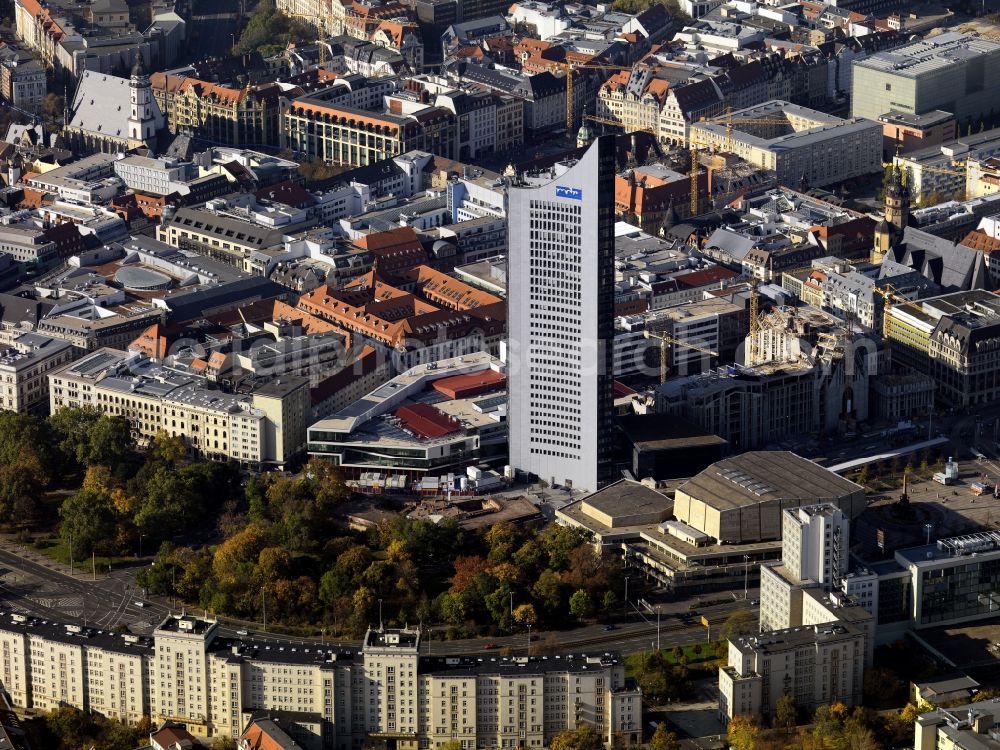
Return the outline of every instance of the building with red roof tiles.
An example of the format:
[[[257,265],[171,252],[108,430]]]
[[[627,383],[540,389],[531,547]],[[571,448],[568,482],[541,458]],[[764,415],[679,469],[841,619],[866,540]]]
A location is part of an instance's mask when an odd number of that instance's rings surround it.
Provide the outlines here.
[[[391,277],[428,262],[428,256],[413,227],[406,226],[391,230],[363,235],[353,241],[354,245],[371,253],[373,261],[373,268],[380,276]]]
[[[424,71],[424,46],[419,27],[412,21],[385,20],[378,23],[370,38],[374,44],[394,50],[401,55],[412,73],[419,74]]]
[[[678,274],[666,280],[654,283],[650,300],[650,310],[656,310],[702,299],[706,290],[719,287],[738,277],[740,273],[721,266],[710,266],[710,267]]]
[[[190,77],[159,72],[149,76],[154,98],[165,118],[167,128],[171,133],[188,132],[218,143],[245,146],[273,145],[279,143],[278,113],[280,88],[274,83],[240,89],[220,85]]]
[[[139,351],[143,353],[153,361],[160,362],[166,357],[170,343],[170,338],[166,335],[164,323],[155,323],[139,334],[128,347],[129,351]]]
[[[433,389],[450,399],[467,398],[496,390],[504,386],[506,378],[503,373],[491,369],[449,377],[435,381],[432,385]]]
[[[677,220],[690,217],[690,196],[691,184],[689,175],[682,174],[664,167],[653,166],[632,169],[615,176],[615,212],[623,220],[638,226],[647,233],[656,235],[665,227],[672,226]],[[709,188],[709,180],[706,171],[698,173],[697,186],[699,196],[707,196]]]
[[[347,477],[357,477],[366,472],[391,470],[412,480],[459,471],[483,463],[502,463],[506,456],[506,421],[504,417],[506,382],[502,362],[480,350],[463,356],[430,361],[400,373],[390,381],[363,395],[357,402],[313,424],[309,429],[308,443],[314,455],[334,460]]]
[[[171,721],[166,721],[159,728],[150,734],[150,742],[151,750],[208,750],[205,746],[180,723]]]
[[[301,750],[302,746],[295,741],[288,733],[284,731],[276,720],[269,717],[253,718],[240,737],[239,750]]]
[[[500,299],[427,267],[421,267],[410,272],[400,280],[401,287],[384,282],[373,272],[357,279],[339,291],[323,285],[301,296],[296,308],[331,323],[339,329],[394,349],[409,363],[446,358],[485,348],[495,353],[506,330],[506,308]]]

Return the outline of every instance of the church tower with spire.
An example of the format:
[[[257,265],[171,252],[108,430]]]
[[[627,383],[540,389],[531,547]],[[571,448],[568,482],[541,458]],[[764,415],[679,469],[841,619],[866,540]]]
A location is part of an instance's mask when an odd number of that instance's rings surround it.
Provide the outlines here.
[[[891,177],[885,191],[884,204],[884,217],[876,227],[874,237],[874,245],[871,259],[873,263],[880,264],[893,245],[899,242],[908,223],[909,213],[910,192],[905,179],[903,169],[897,165],[889,168],[891,172]]]
[[[128,119],[129,140],[140,141],[150,147],[155,147],[156,131],[152,90],[150,80],[144,69],[141,55],[139,55],[132,70],[129,84],[130,90],[130,115]]]

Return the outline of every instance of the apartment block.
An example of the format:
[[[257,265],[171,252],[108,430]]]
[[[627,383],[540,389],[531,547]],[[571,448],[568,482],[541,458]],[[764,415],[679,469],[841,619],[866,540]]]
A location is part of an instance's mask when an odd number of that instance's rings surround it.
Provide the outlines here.
[[[69,704],[129,723],[135,723],[150,712],[149,679],[153,640],[137,636],[107,632],[75,625],[42,622],[17,614],[4,613],[0,628],[0,648],[3,654],[1,672],[4,688],[15,706],[45,711]]]
[[[719,670],[720,716],[725,722],[737,715],[772,716],[781,697],[790,696],[800,710],[812,711],[818,706],[840,701],[849,707],[861,701],[864,668],[873,662],[876,617],[839,589],[846,572],[849,541],[849,516],[830,502],[783,510],[782,515],[782,562],[761,565],[760,634],[730,639],[728,665]]]
[[[401,750],[438,747],[457,738],[465,748],[545,748],[556,733],[586,724],[596,728],[607,748],[620,739],[631,745],[641,738],[641,693],[624,677],[624,664],[616,654],[476,658],[423,655],[418,630],[369,629],[360,650],[226,637],[215,620],[184,614],[167,616],[149,638],[115,633],[0,613],[0,648],[3,652],[2,678],[15,707],[42,710],[66,705],[135,723],[146,713],[156,725],[168,720],[183,723],[195,737],[239,737],[251,719],[270,712],[282,716],[282,728],[307,750],[359,750],[373,741],[390,740]]]
[[[759,167],[776,173],[780,185],[798,185],[804,182],[813,187],[878,172],[882,162],[882,127],[875,121],[858,117],[847,120],[783,101],[773,101],[729,114],[733,126],[719,119],[694,124],[691,128],[691,138],[703,147],[728,151]]]
[[[1000,746],[1000,699],[993,698],[982,701],[946,708],[942,707],[919,716],[914,727],[914,750],[994,750]]]
[[[728,665],[719,672],[720,714],[725,721],[737,715],[773,716],[778,701],[785,695],[791,696],[799,709],[810,712],[819,706],[839,702],[849,706],[860,704],[867,637],[865,631],[849,623],[831,622],[762,633],[731,640],[729,644]]]

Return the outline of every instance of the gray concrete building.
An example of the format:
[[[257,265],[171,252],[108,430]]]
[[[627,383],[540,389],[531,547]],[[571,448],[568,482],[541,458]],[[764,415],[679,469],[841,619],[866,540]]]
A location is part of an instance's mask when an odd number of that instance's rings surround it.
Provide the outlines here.
[[[1000,62],[1000,44],[974,34],[948,32],[887,52],[880,52],[853,64],[852,116],[874,119],[891,111],[919,115],[936,109],[953,113],[961,128],[970,119],[978,125],[979,119],[995,108],[1000,92],[1000,78],[995,73]]]

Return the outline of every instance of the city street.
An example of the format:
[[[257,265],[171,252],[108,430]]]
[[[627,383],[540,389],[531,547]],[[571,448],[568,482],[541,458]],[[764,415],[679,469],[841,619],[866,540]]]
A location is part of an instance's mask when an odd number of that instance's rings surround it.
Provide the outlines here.
[[[98,574],[95,581],[85,562],[71,577],[66,567],[38,553],[5,542],[0,545],[0,587],[5,607],[13,611],[55,621],[84,625],[108,631],[124,625],[135,634],[149,634],[171,609],[162,597],[144,598],[134,584],[135,566]],[[602,624],[589,625],[569,631],[534,633],[531,647],[538,650],[554,636],[563,650],[611,649],[627,653],[649,650],[656,647],[657,633],[656,616],[632,611],[629,621],[608,632]],[[695,614],[688,610],[688,602],[682,601],[661,605],[660,646],[665,648],[708,640],[707,629],[698,623],[701,615],[707,616],[714,626],[721,625],[732,611],[747,606],[743,599],[705,606]],[[491,638],[446,641],[436,640],[433,633],[424,640],[425,653],[486,654],[485,645],[495,643],[497,648],[526,653],[529,643],[527,633]],[[221,635],[236,638],[240,630],[252,631],[254,639],[270,639],[301,643],[317,643],[321,638],[299,638],[262,633],[260,627],[230,622],[222,619]],[[360,648],[360,642],[330,640],[331,642]],[[688,623],[679,618],[686,614]]]

